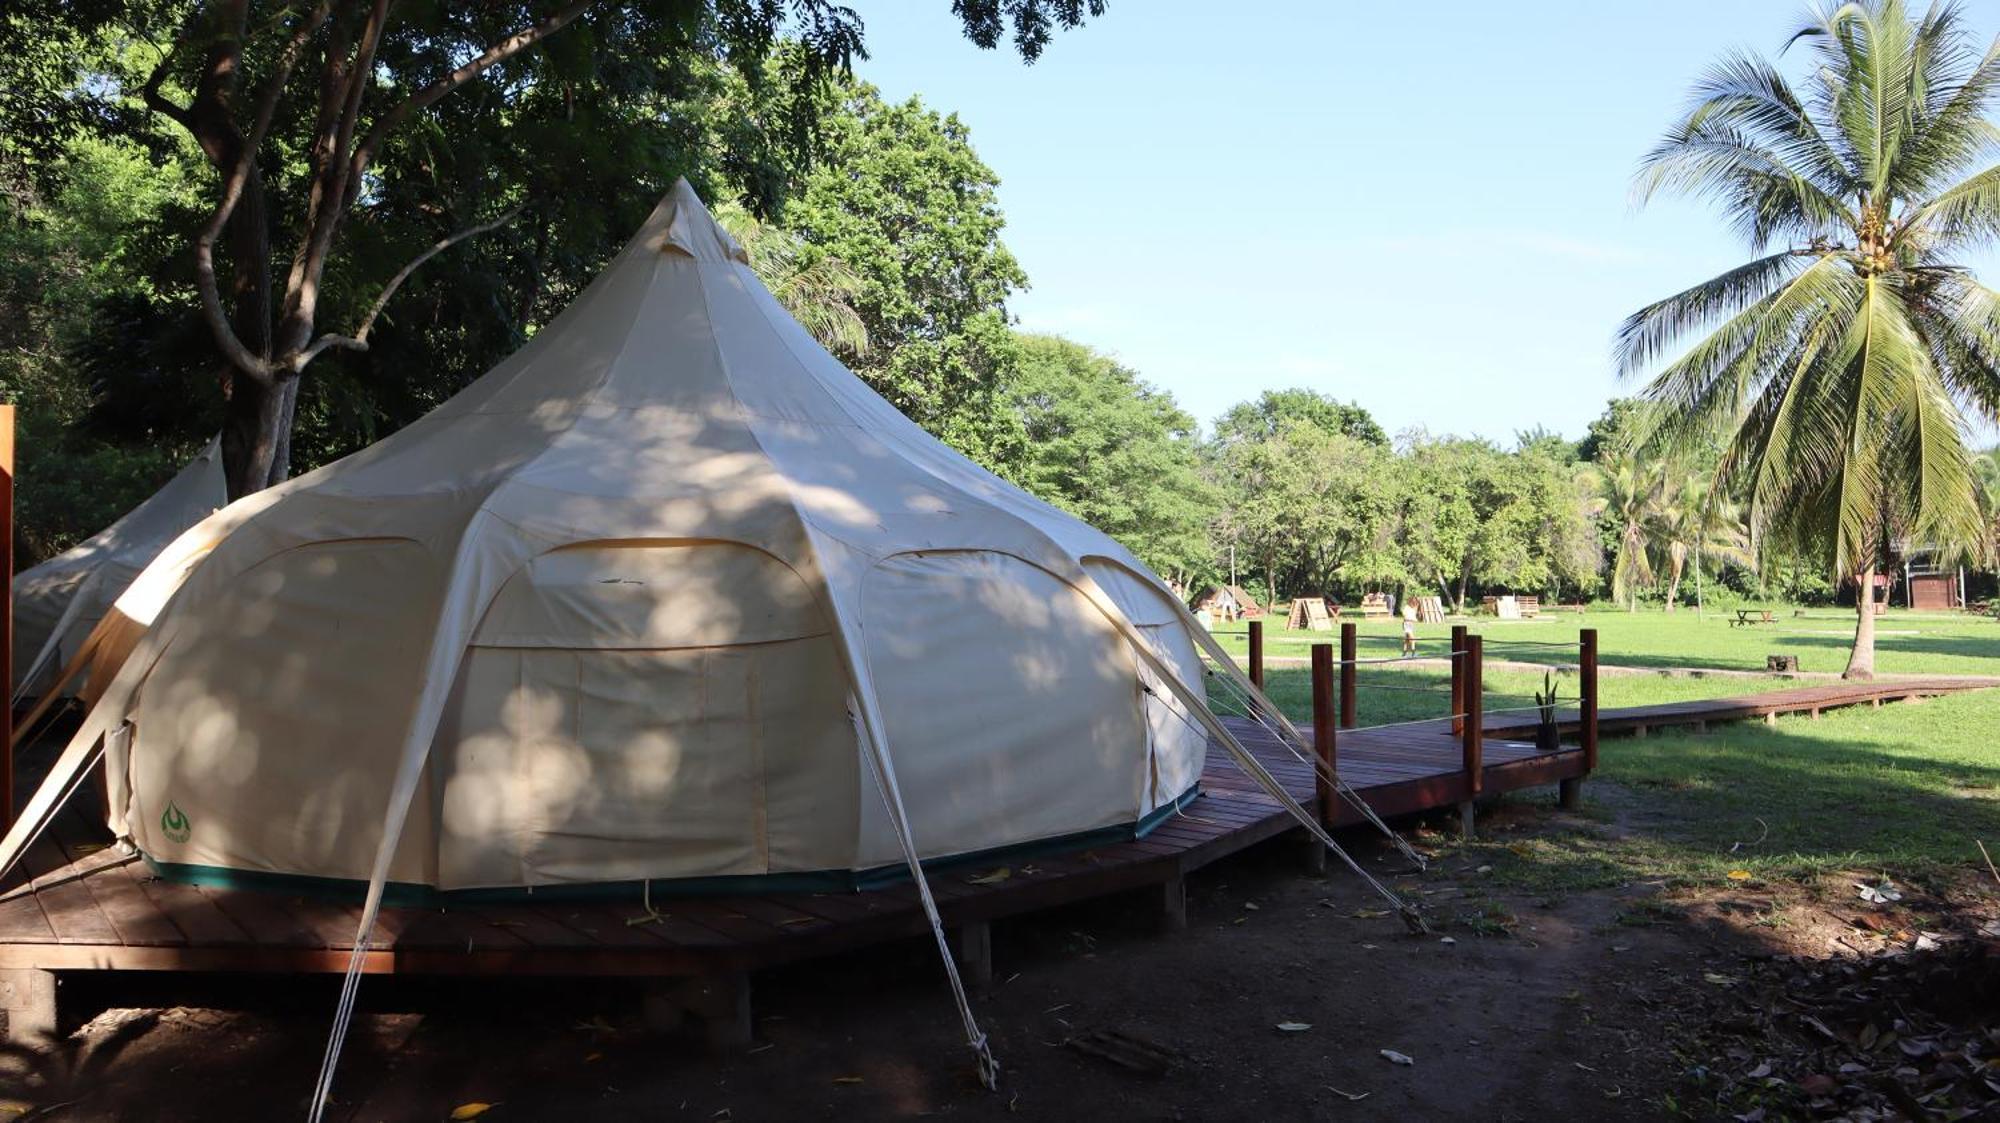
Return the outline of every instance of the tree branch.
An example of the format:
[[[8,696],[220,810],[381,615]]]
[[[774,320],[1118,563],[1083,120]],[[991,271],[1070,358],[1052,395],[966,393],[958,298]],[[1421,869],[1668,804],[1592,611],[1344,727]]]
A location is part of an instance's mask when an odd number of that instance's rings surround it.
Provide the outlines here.
[[[260,95],[257,115],[251,131],[243,139],[237,159],[225,181],[222,197],[209,221],[196,239],[196,272],[203,310],[219,346],[235,367],[257,379],[269,382],[274,371],[268,359],[254,354],[241,342],[222,306],[215,275],[213,255],[214,244],[239,201],[262,142],[271,125],[286,81],[306,42],[328,16],[329,0],[321,0],[294,32]]]
[[[395,106],[374,124],[353,152],[347,188],[351,197],[362,180],[362,175],[384,138],[414,113],[438,101],[493,66],[510,58],[562,29],[593,5],[598,0],[571,0],[573,1],[540,23],[499,40],[479,55]]]
[[[353,58],[342,83],[323,84],[323,108],[332,113],[323,153],[316,149],[315,160],[321,160],[310,195],[304,237],[288,278],[281,321],[280,353],[306,344],[315,319],[319,282],[336,233],[351,198],[347,183],[352,170],[347,158],[365,94],[373,75],[373,58],[387,22],[389,0],[375,0],[357,41]],[[335,65],[331,54],[327,66]]]
[[[373,325],[396,291],[416,270],[433,257],[461,242],[504,225],[517,216],[528,205],[523,201],[490,220],[461,230],[437,242],[406,264],[391,278],[370,308],[351,337],[330,333],[322,335],[292,361],[291,368],[296,371],[301,369],[322,351],[332,347],[361,351],[367,351],[367,339]]]
[[[140,90],[143,103],[150,109],[192,131],[194,126],[191,111],[167,99],[160,88],[185,38],[185,33],[175,39],[168,49],[162,52],[160,60]]]

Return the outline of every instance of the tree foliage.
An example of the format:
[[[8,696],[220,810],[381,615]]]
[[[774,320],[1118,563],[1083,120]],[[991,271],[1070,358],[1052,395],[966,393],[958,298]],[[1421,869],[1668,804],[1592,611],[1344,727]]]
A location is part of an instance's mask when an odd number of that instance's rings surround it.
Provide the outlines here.
[[[909,417],[983,463],[1009,471],[1020,435],[1003,403],[1014,354],[1005,301],[1028,282],[1025,272],[1000,240],[1005,220],[997,199],[998,176],[973,151],[968,128],[956,116],[934,112],[917,99],[888,104],[871,85],[845,83],[821,127],[824,148],[781,220],[809,249],[802,262],[823,254],[845,263],[860,280],[853,301],[870,344],[868,352],[837,345],[836,354]]]
[[[710,190],[723,182],[760,217],[769,217],[814,151],[825,82],[864,49],[859,15],[832,0],[687,0],[470,3],[412,0],[351,4],[200,0],[22,0],[0,18],[0,84],[16,149],[45,159],[79,130],[122,136],[155,148],[191,139],[207,166],[201,207],[162,218],[193,253],[175,302],[201,308],[209,346],[195,353],[220,375],[224,459],[234,494],[257,489],[289,474],[304,374],[333,354],[385,357],[406,371],[409,358],[375,332],[393,316],[414,319],[400,291],[415,265],[470,251],[480,237],[518,221],[530,237],[490,249],[450,322],[482,336],[521,334],[543,300],[562,300],[680,172]],[[1103,5],[1062,0],[969,0],[956,6],[968,36],[990,44],[1005,26],[1031,59],[1059,28],[1076,26]],[[46,44],[90,44],[122,39],[120,65],[100,69]],[[722,70],[741,78],[748,95],[727,106],[714,88]],[[447,367],[488,357],[476,346],[422,356]],[[315,408],[343,409],[337,386]]]
[[[1083,345],[1050,335],[1027,335],[1019,338],[1019,363],[1006,395],[1025,438],[1018,474],[1020,485],[1115,537],[1155,571],[1184,588],[1208,569],[1212,558],[1207,532],[1215,498],[1203,474],[1196,422],[1165,393],[1141,381],[1134,372]]]
[[[1257,399],[1240,403],[1229,410],[1214,426],[1214,439],[1223,446],[1240,442],[1270,439],[1289,422],[1309,423],[1326,432],[1338,433],[1372,445],[1388,447],[1388,437],[1369,412],[1357,404],[1342,402],[1326,394],[1305,388],[1264,391]]]

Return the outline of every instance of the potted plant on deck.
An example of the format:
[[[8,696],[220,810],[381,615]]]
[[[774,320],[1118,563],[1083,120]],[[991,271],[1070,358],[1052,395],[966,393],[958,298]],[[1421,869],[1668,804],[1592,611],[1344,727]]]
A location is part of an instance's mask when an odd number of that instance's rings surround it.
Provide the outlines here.
[[[1545,672],[1543,689],[1534,692],[1539,718],[1535,741],[1538,751],[1553,752],[1559,748],[1559,727],[1557,721],[1558,688],[1553,671]]]

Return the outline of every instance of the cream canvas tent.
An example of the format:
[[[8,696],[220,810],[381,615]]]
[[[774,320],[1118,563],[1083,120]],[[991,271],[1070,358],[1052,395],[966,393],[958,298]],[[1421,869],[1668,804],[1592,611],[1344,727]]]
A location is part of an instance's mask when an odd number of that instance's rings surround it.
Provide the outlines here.
[[[65,666],[78,654],[86,637],[132,580],[178,535],[228,503],[219,448],[214,440],[156,493],[98,534],[65,552],[13,577],[15,678],[11,686],[15,700],[47,690]]]
[[[914,854],[928,860],[1145,824],[1192,793],[1206,745],[1158,677],[1198,694],[1200,667],[1184,613],[1160,581],[1108,537],[989,475],[908,422],[813,341],[754,279],[737,247],[682,184],[573,306],[509,360],[419,422],[359,454],[233,505],[177,541],[122,606],[145,627],[87,726],[133,729],[107,747],[112,826],[170,876],[237,881],[275,876],[366,883],[379,871],[405,891],[495,890],[769,876],[843,883]]]

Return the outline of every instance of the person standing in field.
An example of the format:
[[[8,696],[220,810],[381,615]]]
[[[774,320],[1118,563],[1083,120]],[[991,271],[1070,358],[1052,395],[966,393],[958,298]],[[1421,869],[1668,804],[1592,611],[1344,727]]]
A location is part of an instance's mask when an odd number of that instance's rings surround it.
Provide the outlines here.
[[[1417,619],[1417,610],[1413,599],[1405,597],[1401,606],[1403,646],[1402,655],[1406,658],[1417,655],[1415,626]]]

